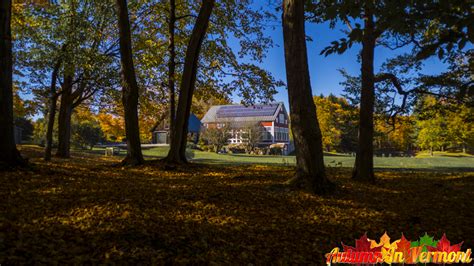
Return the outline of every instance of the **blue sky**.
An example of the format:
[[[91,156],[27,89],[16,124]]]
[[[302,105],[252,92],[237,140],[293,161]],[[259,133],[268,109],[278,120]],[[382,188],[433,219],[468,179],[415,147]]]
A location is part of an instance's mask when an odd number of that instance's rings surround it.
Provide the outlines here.
[[[313,95],[318,95],[322,94],[327,95],[331,93],[337,95],[341,95],[343,88],[339,83],[344,79],[337,69],[345,68],[350,75],[358,75],[360,72],[360,65],[357,59],[358,54],[361,48],[359,44],[354,45],[342,55],[336,54],[327,56],[319,55],[322,49],[330,45],[331,41],[338,40],[346,35],[341,31],[346,29],[345,25],[338,25],[335,29],[331,29],[327,23],[323,24],[306,23],[306,34],[313,40],[307,42],[308,57]],[[271,72],[275,78],[286,82],[283,42],[283,35],[281,27],[277,27],[274,29],[269,29],[265,32],[273,39],[275,46],[268,51],[267,57],[261,67]],[[386,48],[378,47],[375,52],[375,67],[376,72],[386,60],[409,50],[407,48],[394,51]],[[426,74],[434,74],[446,70],[446,66],[434,57],[426,60],[422,72]],[[283,101],[288,108],[288,96],[285,88],[281,88],[274,98],[278,102]],[[240,98],[234,95],[233,102],[240,102]]]
[[[360,65],[357,59],[358,54],[361,48],[359,44],[355,44],[343,54],[334,54],[326,57],[319,54],[321,50],[330,45],[330,42],[345,37],[345,33],[341,31],[348,29],[342,24],[337,25],[335,29],[331,29],[328,23],[320,24],[310,23],[306,23],[306,34],[313,40],[307,42],[307,46],[309,66],[313,95],[327,95],[331,94],[340,95],[343,93],[343,88],[339,83],[344,80],[338,69],[344,68],[350,75],[359,75],[360,71]],[[283,44],[283,38],[281,22],[277,13],[277,20],[271,23],[274,27],[265,30],[265,34],[271,37],[274,43],[274,47],[268,50],[266,59],[260,66],[264,69],[270,71],[277,80],[283,80],[286,84],[286,77]],[[401,49],[394,51],[384,48],[378,47],[375,52],[375,66],[376,72],[387,59],[408,51],[408,48]],[[446,66],[435,57],[433,57],[425,61],[425,65],[422,72],[426,74],[435,74],[445,70]],[[286,88],[280,88],[273,99],[278,102],[284,102],[288,109],[288,97]],[[239,45],[237,39],[228,40],[234,49],[238,49]],[[235,95],[231,98],[235,103],[240,103],[240,98]],[[33,96],[29,94],[21,94],[25,99],[29,99]]]

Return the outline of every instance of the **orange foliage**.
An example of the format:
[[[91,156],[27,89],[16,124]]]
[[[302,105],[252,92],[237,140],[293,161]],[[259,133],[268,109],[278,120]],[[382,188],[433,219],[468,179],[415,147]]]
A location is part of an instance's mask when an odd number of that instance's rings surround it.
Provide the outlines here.
[[[374,137],[375,145],[380,148],[387,147],[402,151],[410,150],[414,144],[415,132],[415,128],[414,124],[415,118],[412,116],[398,116],[396,117],[394,125],[389,124],[386,117],[376,115],[374,123],[376,133]]]
[[[124,120],[123,117],[101,112],[97,116],[100,125],[102,130],[103,131],[107,141],[121,141],[125,136]]]

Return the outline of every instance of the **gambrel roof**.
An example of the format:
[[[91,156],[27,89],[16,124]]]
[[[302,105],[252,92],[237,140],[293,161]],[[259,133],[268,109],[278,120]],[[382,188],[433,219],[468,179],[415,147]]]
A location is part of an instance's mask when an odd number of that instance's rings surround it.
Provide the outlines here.
[[[277,103],[261,104],[249,106],[239,105],[224,105],[212,106],[201,120],[202,123],[222,123],[247,122],[274,121],[282,109],[285,114],[287,114],[286,110],[283,103],[281,102]]]

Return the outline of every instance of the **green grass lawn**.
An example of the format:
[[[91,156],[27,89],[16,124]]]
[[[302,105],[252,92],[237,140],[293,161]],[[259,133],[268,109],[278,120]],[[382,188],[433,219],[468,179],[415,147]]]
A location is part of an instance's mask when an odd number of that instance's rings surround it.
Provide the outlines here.
[[[426,153],[422,153],[416,157],[378,157],[374,158],[375,168],[419,169],[440,169],[467,170],[474,171],[474,156],[463,154],[457,154],[437,152],[433,157]],[[214,164],[266,164],[291,165],[295,164],[295,156],[278,156],[238,154],[218,154],[210,152],[205,152],[197,150],[188,150],[188,158],[195,162]],[[341,154],[328,154],[325,158],[326,165],[336,167],[353,167],[355,157]],[[154,147],[143,150],[144,155],[149,158],[161,158],[165,157],[168,151],[168,147]],[[97,153],[104,153],[104,149],[93,149]],[[126,155],[123,149],[121,154]]]

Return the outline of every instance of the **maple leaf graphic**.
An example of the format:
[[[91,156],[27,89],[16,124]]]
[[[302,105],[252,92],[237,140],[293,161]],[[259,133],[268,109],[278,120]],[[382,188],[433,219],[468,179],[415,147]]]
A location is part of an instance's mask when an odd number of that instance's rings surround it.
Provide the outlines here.
[[[447,252],[448,254],[451,252],[456,252],[460,251],[462,243],[464,242],[462,242],[451,246],[451,244],[449,240],[447,239],[446,234],[443,234],[442,238],[439,240],[435,247],[429,246],[427,246],[428,251],[433,252],[437,251],[442,252]]]
[[[398,248],[397,247],[397,244],[399,240],[397,240],[391,243],[390,241],[390,237],[388,235],[386,231],[380,238],[380,242],[378,243],[374,240],[369,240],[371,243],[371,248],[380,247],[381,247],[387,250],[394,249]]]
[[[434,238],[425,233],[426,234],[417,241],[415,241],[411,242],[411,247],[421,247],[423,252],[427,252],[428,251],[427,247],[436,247],[437,243],[438,242],[434,240]]]
[[[411,242],[405,238],[406,237],[402,234],[401,238],[397,244],[396,252],[402,252],[406,263],[410,263],[412,262],[411,253]]]
[[[381,247],[377,247],[371,248],[371,242],[367,237],[367,233],[365,233],[361,238],[355,241],[355,247],[345,245],[345,244],[341,242],[342,245],[345,252],[350,251],[348,250],[355,252],[379,252],[381,251]]]
[[[411,242],[405,238],[405,237],[402,233],[402,235],[399,242],[397,243],[397,247],[396,251],[398,252],[402,252],[404,253],[409,251],[411,246]]]

